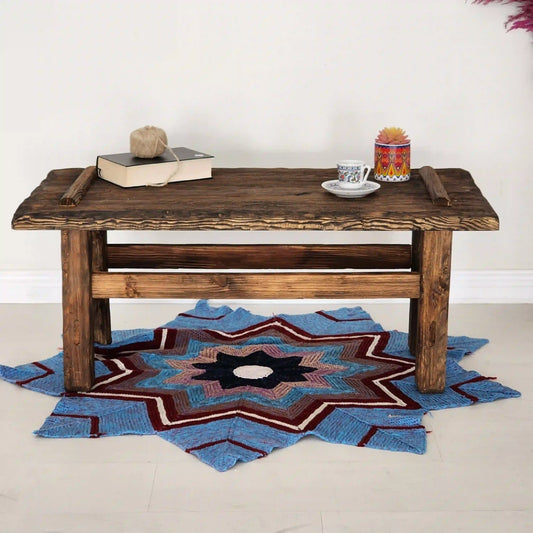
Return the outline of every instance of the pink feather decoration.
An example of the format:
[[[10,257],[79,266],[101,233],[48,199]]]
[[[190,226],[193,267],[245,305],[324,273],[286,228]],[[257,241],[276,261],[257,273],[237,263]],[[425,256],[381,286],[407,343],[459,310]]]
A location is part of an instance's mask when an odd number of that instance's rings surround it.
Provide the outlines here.
[[[508,31],[516,29],[523,29],[530,32],[533,32],[533,0],[474,0],[474,3],[483,4],[487,4],[493,2],[497,2],[516,5],[518,12],[508,18],[505,25]]]

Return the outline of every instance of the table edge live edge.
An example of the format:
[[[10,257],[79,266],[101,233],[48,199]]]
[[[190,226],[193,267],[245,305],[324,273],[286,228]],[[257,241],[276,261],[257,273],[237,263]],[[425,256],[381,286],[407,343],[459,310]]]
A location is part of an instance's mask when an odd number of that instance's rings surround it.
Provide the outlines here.
[[[405,213],[400,202],[397,212],[391,212],[388,207],[384,210],[371,211],[359,219],[348,206],[354,201],[336,198],[320,188],[320,180],[334,169],[213,169],[215,178],[214,184],[218,183],[226,203],[213,210],[201,205],[184,217],[182,207],[175,213],[170,213],[156,202],[153,207],[143,204],[139,210],[139,189],[156,194],[161,189],[143,188],[123,189],[97,178],[95,187],[105,188],[98,193],[105,195],[116,193],[133,194],[136,199],[132,204],[116,198],[122,208],[111,207],[94,209],[88,199],[82,199],[79,205],[67,207],[59,203],[65,187],[72,186],[80,169],[62,169],[49,171],[47,178],[16,208],[11,224],[13,229],[60,230],[65,229],[98,230],[242,230],[246,231],[287,230],[355,231],[362,230],[390,231],[437,230],[470,231],[491,231],[499,229],[498,216],[482,194],[468,171],[461,169],[437,169],[450,183],[461,184],[452,191],[456,198],[446,210],[433,205],[424,186],[413,187],[412,192],[422,211]],[[292,171],[297,172],[298,181],[294,182],[296,198],[311,198],[313,209],[317,202],[324,202],[320,213],[328,215],[318,217],[310,211],[298,212],[296,217],[290,205],[281,211],[269,210],[267,215],[256,211],[257,202],[254,196],[245,209],[233,209],[233,194],[242,189],[242,171],[247,171],[250,179],[261,176],[261,172],[276,172],[275,176],[270,175],[267,185],[269,191],[272,180],[291,184]],[[419,169],[412,169],[412,179],[403,183],[383,183],[380,192],[369,197],[374,203],[381,193],[396,202],[396,191],[403,191],[400,197],[409,202],[406,186],[422,182],[417,173]],[[183,186],[192,187],[201,185],[212,190],[211,182],[199,181],[172,184],[172,193],[182,195]],[[462,197],[471,198],[478,202],[474,209],[458,200]],[[307,181],[301,173],[309,170],[314,181]],[[195,190],[194,203],[198,200],[199,191]],[[343,209],[329,211],[336,206]],[[215,171],[220,171],[221,177],[215,175]]]

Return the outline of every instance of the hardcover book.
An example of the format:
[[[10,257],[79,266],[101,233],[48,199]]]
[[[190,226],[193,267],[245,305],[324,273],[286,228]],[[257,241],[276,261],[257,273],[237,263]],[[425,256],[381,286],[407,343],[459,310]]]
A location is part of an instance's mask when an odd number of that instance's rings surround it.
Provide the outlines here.
[[[131,187],[153,185],[164,183],[171,176],[170,182],[185,181],[212,178],[212,162],[213,156],[202,152],[183,147],[172,148],[179,159],[179,164],[168,149],[159,156],[149,159],[139,158],[130,153],[111,154],[98,156],[96,164],[98,176],[103,179],[124,187]]]

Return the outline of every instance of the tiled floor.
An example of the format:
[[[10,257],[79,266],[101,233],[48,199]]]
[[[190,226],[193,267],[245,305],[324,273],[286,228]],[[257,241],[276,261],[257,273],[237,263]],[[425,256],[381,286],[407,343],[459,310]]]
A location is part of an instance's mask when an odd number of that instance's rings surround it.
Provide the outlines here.
[[[533,531],[532,404],[533,360],[530,338],[533,328],[533,306],[455,305],[450,310],[450,334],[489,337],[492,342],[464,361],[464,367],[475,369],[523,392],[521,398],[434,413],[425,417],[428,434],[428,452],[423,456],[333,445],[312,438],[221,474],[157,437],[121,437],[80,440],[41,439],[31,435],[55,405],[56,399],[0,382],[0,532],[128,532],[306,533],[377,532],[498,532],[513,533]],[[0,363],[15,365],[53,355],[60,344],[61,318],[59,305],[0,305]],[[113,307],[114,328],[160,325],[187,307],[165,304],[120,304]],[[369,304],[364,307],[388,329],[407,329],[407,308],[404,304]],[[257,312],[305,312],[313,307],[257,304],[246,303],[246,307]]]

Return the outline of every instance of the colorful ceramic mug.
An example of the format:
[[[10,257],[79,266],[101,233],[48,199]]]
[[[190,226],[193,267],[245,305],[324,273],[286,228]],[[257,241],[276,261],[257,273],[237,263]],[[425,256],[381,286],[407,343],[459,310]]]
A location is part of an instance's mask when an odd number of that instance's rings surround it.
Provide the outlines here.
[[[399,145],[375,143],[375,159],[374,178],[379,181],[394,182],[401,182],[410,180],[410,143]]]
[[[342,160],[337,163],[338,179],[341,187],[351,188],[353,189],[361,187],[367,179],[371,168],[362,161],[356,160]]]

